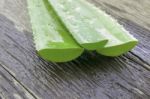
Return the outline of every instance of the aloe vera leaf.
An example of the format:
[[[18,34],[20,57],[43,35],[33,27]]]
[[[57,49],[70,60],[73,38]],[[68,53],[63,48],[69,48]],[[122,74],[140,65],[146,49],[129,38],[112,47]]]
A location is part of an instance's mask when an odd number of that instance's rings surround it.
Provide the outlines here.
[[[68,32],[67,30],[60,21],[56,14],[51,7],[47,1],[48,0],[28,0],[28,9],[31,21],[33,33],[34,41],[36,48],[36,49],[39,54],[43,59],[55,62],[64,62],[69,61],[76,58],[76,57],[80,56],[83,51],[83,48],[80,47],[71,36]]]
[[[118,56],[130,50],[137,44],[138,40],[136,39],[126,31],[123,27],[124,26],[119,25],[118,22],[109,15],[108,15],[103,11],[97,8],[93,5],[83,0],[49,0],[49,1],[53,6],[57,12],[59,15],[60,13],[60,18],[64,19],[63,23],[64,22],[72,32],[73,35],[79,43],[80,44],[82,44],[80,40],[81,37],[83,40],[87,40],[83,38],[86,38],[91,37],[94,42],[94,37],[96,41],[97,39],[97,37],[101,39],[101,38],[105,38],[109,40],[109,42],[103,47],[105,48],[97,48],[97,52],[104,55],[109,56]],[[75,17],[70,19],[69,21],[67,18],[69,16],[75,16]],[[94,35],[93,31],[96,31],[97,36]],[[77,30],[72,27],[77,26],[78,26]],[[79,35],[75,32],[73,31],[79,31]],[[86,30],[88,31],[84,31],[84,29]],[[75,36],[79,36],[79,38],[77,37]],[[88,34],[85,33],[89,32],[88,33]],[[80,34],[84,33],[83,34],[83,35]],[[70,14],[67,14],[68,13]],[[98,36],[99,35],[101,36]]]
[[[98,29],[97,31],[104,34],[104,35],[108,40],[109,38],[109,41],[105,46],[104,48],[100,49],[97,50],[97,52],[103,55],[108,56],[118,56],[123,54],[127,52],[136,46],[138,42],[138,40],[132,36],[129,32],[125,30],[123,26],[120,25],[117,21],[118,20],[116,20],[109,15],[107,14],[103,11],[97,8],[93,5],[83,0],[79,0],[81,4],[82,4],[89,7],[91,9],[89,9],[96,18],[97,15],[98,19],[97,22],[103,26],[103,29]]]
[[[98,30],[100,33],[103,32],[105,37],[108,37],[106,38],[110,40],[109,41],[105,46],[104,48],[100,49],[97,50],[97,52],[106,56],[119,56],[129,51],[137,45],[138,41],[135,37],[133,37],[127,30],[126,31],[124,27],[117,22],[117,20],[116,20],[109,15],[107,14],[103,11],[95,7],[94,5],[90,4],[87,2],[83,0],[81,0],[80,4],[81,3],[85,5],[85,6],[89,6],[90,9],[91,7],[91,13],[92,11],[94,16],[95,15],[100,16],[98,17],[100,22],[104,28],[102,29],[98,29]]]
[[[97,32],[97,30],[92,28],[94,28],[101,24],[99,24],[95,22],[95,16],[93,16],[89,10],[88,6],[84,6],[83,4],[80,4],[79,0],[48,0],[50,4],[54,9],[57,14],[70,32],[71,34],[74,38],[80,45],[81,46],[86,49],[90,50],[94,50],[102,48],[108,41],[105,36],[101,33]]]

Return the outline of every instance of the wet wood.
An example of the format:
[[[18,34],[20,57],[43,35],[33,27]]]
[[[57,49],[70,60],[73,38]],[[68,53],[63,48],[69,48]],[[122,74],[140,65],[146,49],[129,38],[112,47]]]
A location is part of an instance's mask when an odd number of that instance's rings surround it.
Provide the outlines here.
[[[126,29],[130,31],[140,42],[138,46],[133,50],[126,54],[116,58],[110,58],[106,57],[93,53],[86,52],[79,58],[71,62],[65,63],[58,63],[47,62],[40,58],[36,53],[32,39],[32,35],[31,28],[27,11],[26,0],[0,0],[0,18],[0,99],[65,99],[149,99],[150,95],[150,32],[149,27],[150,22],[148,16],[149,18],[149,12],[148,8],[150,4],[148,0],[95,0],[89,1],[100,7],[108,13],[114,17],[119,20],[120,24],[124,25]]]

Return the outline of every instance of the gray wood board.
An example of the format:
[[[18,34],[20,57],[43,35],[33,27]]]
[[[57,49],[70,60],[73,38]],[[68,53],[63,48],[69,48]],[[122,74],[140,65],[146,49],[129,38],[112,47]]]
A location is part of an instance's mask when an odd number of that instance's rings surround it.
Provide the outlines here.
[[[138,46],[133,50],[126,54],[116,58],[110,58],[106,57],[93,53],[86,52],[79,58],[71,62],[63,63],[57,63],[47,62],[40,58],[36,53],[32,39],[31,24],[30,26],[29,17],[27,11],[26,1],[22,0],[0,0],[0,17],[0,98],[9,99],[30,99],[34,98],[41,99],[149,99],[150,95],[150,31],[147,24],[149,21],[145,22],[147,14],[143,15],[136,9],[146,7],[141,4],[141,6],[136,8],[132,7],[132,3],[141,1],[141,0],[133,0],[131,4],[129,0],[127,1],[130,5],[129,10],[122,12],[123,8],[117,5],[124,5],[123,7],[125,8],[124,0],[119,0],[118,1],[118,4],[113,3],[118,0],[111,0],[112,1],[106,3],[106,0],[90,0],[98,6],[99,6],[109,14],[110,14],[119,20],[120,24],[124,25],[127,30],[137,38],[140,42]],[[125,16],[132,10],[144,17],[142,20],[135,22],[134,17],[137,18],[136,14],[133,14],[133,18]],[[146,9],[141,13],[148,13]],[[139,23],[143,21],[143,24]],[[142,0],[143,1],[143,2],[148,0]],[[146,5],[150,3],[145,3]]]

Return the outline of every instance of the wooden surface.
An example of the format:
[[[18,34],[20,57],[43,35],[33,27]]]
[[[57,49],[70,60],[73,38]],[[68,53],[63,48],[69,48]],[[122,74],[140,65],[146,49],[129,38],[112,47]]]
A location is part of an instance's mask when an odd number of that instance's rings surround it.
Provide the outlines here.
[[[85,52],[81,57],[71,62],[58,64],[56,63],[47,62],[38,57],[35,50],[32,39],[31,24],[30,26],[29,17],[27,11],[27,5],[25,0],[0,0],[0,99],[150,99],[150,9],[150,0],[88,0],[105,11],[114,17],[119,20],[120,24],[124,25],[127,30],[137,38],[140,42],[138,46],[127,54],[121,56],[116,58],[110,58],[98,55],[99,54]]]

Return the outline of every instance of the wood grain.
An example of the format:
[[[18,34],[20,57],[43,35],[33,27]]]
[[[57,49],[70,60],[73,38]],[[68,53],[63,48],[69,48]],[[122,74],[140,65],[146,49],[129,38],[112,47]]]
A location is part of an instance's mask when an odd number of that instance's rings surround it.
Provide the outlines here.
[[[0,99],[35,99],[33,95],[26,90],[28,89],[24,88],[24,86],[20,83],[22,82],[18,81],[12,74],[14,74],[9,71],[11,70],[6,69],[8,68],[3,65],[1,65],[0,68],[0,81],[1,79],[0,84]]]
[[[90,1],[99,7],[112,15],[114,15],[114,16],[119,18],[120,17],[127,19],[149,30],[150,30],[150,9],[149,11],[150,7],[150,1],[148,0],[129,0],[131,1],[127,0],[87,0]]]
[[[3,99],[40,99],[149,99],[150,95],[150,30],[145,27],[147,27],[146,23],[142,24],[139,21],[135,23],[134,16],[136,19],[137,16],[133,14],[132,16],[133,18],[128,17],[123,14],[124,13],[128,14],[132,10],[139,14],[143,17],[140,21],[143,22],[150,22],[144,18],[148,16],[148,12],[142,9],[146,6],[139,5],[134,7],[138,7],[133,9],[132,5],[136,5],[135,3],[141,0],[133,0],[131,5],[130,3],[131,1],[119,0],[112,0],[108,2],[104,0],[93,0],[92,2],[99,6],[108,13],[117,18],[119,22],[137,38],[138,38],[140,42],[138,46],[133,50],[127,54],[121,56],[116,58],[110,58],[99,55],[95,53],[86,52],[79,58],[71,62],[65,63],[58,63],[47,62],[40,58],[36,53],[32,39],[32,34],[30,26],[29,18],[27,12],[27,7],[25,1],[15,0],[0,0],[0,3],[4,5],[0,7],[0,97]],[[129,10],[124,10],[123,8],[127,9],[125,2],[130,4]],[[141,9],[145,15],[143,15],[136,9]],[[146,0],[141,1],[145,2],[147,6],[150,3]],[[115,6],[115,1],[117,3]],[[118,5],[122,5],[121,7]]]

